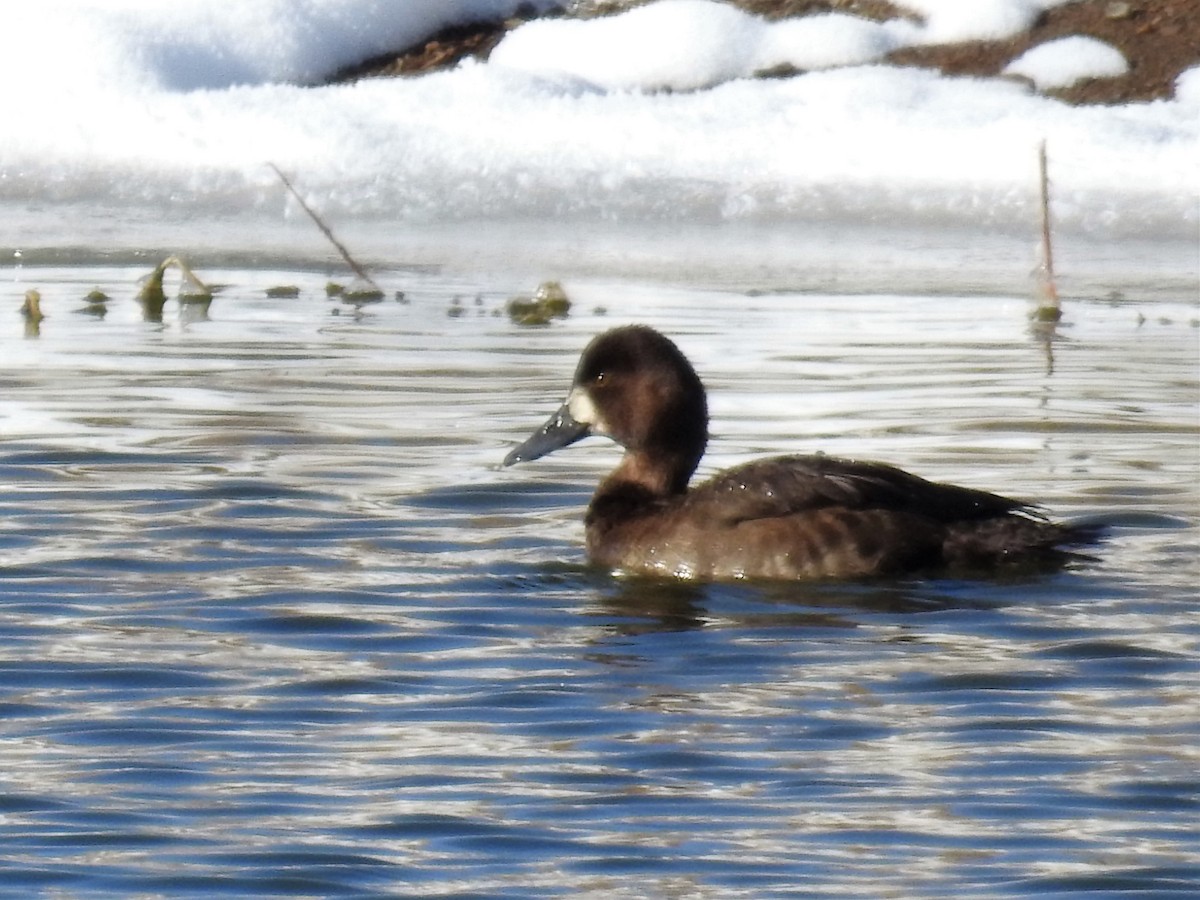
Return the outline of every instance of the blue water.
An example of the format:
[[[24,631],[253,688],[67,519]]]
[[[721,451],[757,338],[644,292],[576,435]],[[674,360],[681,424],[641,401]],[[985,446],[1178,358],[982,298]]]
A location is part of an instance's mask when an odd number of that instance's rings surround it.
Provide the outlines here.
[[[544,329],[519,328],[498,312],[523,285],[418,272],[386,272],[387,300],[359,309],[324,298],[324,273],[235,270],[202,273],[226,285],[205,318],[168,303],[163,322],[144,322],[132,288],[141,268],[25,268],[3,295],[14,309],[26,287],[40,286],[49,317],[28,337],[19,315],[0,321],[0,477],[0,892],[11,896],[882,897],[1193,896],[1200,892],[1199,441],[1195,300],[1072,301],[1057,333],[1031,332],[1024,299],[987,296],[832,296],[787,291],[753,295],[614,282],[572,283],[573,315]],[[711,389],[714,433],[708,469],[766,453],[817,451],[889,460],[924,475],[1040,500],[1058,517],[1113,521],[1108,541],[1069,571],[980,582],[917,580],[865,584],[696,586],[618,579],[585,566],[580,518],[591,489],[618,452],[597,439],[532,465],[500,470],[498,461],[562,399],[579,350],[597,330],[635,319],[666,329],[692,358]],[[95,284],[114,297],[104,319],[71,312]],[[298,299],[267,299],[263,288],[286,281],[303,289]]]

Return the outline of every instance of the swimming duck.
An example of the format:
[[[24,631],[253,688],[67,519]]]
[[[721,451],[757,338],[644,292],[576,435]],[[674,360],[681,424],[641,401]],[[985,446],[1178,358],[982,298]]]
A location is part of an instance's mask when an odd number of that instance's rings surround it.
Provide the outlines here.
[[[730,468],[693,488],[688,485],[706,447],[708,418],[705,388],[692,366],[673,342],[649,326],[619,327],[595,337],[582,353],[567,400],[536,433],[506,456],[505,466],[532,460],[591,435],[607,436],[625,448],[621,461],[596,489],[585,518],[587,552],[592,563],[623,572],[702,580],[851,578],[953,569],[993,568],[1006,562],[1057,558],[1061,547],[1083,538],[1070,527],[1049,522],[1033,506],[987,492],[928,481],[889,465],[814,455],[778,456]]]

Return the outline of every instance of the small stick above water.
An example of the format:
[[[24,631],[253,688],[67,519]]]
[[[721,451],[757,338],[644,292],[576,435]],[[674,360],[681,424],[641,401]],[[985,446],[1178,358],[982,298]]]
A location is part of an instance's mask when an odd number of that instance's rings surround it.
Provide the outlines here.
[[[336,237],[330,228],[307,203],[278,166],[271,162],[267,164],[273,169],[284,185],[329,241],[337,250],[355,274],[366,283],[377,289],[377,285],[362,266],[352,257],[348,250]]]
[[[1053,284],[1053,265],[1049,203],[1048,167],[1046,142],[1044,139],[1039,146],[1039,162],[1042,238],[1043,262],[1048,280]]]
[[[1036,312],[1036,318],[1041,321],[1057,321],[1061,316],[1061,310],[1054,272],[1049,201],[1049,185],[1046,143],[1044,139],[1039,146],[1040,203],[1041,221],[1041,236],[1040,259],[1038,269],[1038,308]]]

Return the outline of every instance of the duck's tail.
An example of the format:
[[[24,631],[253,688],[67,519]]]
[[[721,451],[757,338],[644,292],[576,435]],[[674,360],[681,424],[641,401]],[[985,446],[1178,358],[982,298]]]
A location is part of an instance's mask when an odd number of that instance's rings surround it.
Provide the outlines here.
[[[1090,558],[1078,548],[1094,544],[1103,538],[1106,528],[1102,523],[1088,522],[1068,524],[1052,522],[1032,512],[958,523],[948,528],[943,544],[943,556],[947,565],[953,568],[975,569],[1033,565],[1054,567]]]

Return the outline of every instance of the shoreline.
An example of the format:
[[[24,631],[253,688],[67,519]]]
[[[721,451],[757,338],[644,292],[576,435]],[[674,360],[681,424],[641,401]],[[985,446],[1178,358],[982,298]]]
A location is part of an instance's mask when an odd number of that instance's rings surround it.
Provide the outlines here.
[[[975,41],[901,48],[884,57],[883,64],[936,69],[949,76],[999,78],[1004,67],[1031,47],[1071,34],[1097,38],[1118,48],[1129,63],[1129,72],[1121,76],[1083,80],[1068,88],[1044,90],[1040,93],[1074,105],[1112,105],[1172,98],[1177,75],[1200,62],[1200,0],[1079,0],[1044,11],[1031,29],[1003,41]],[[506,34],[533,18],[516,16],[502,21],[483,22],[444,29],[416,46],[379,56],[335,73],[327,83],[340,83],[378,77],[411,77],[451,68],[467,59],[486,59]],[[733,5],[770,20],[834,12],[882,21],[912,15],[885,0],[730,0]],[[618,12],[643,2],[599,1],[585,11],[556,14],[586,18]],[[763,77],[779,77],[777,73],[764,73]]]

